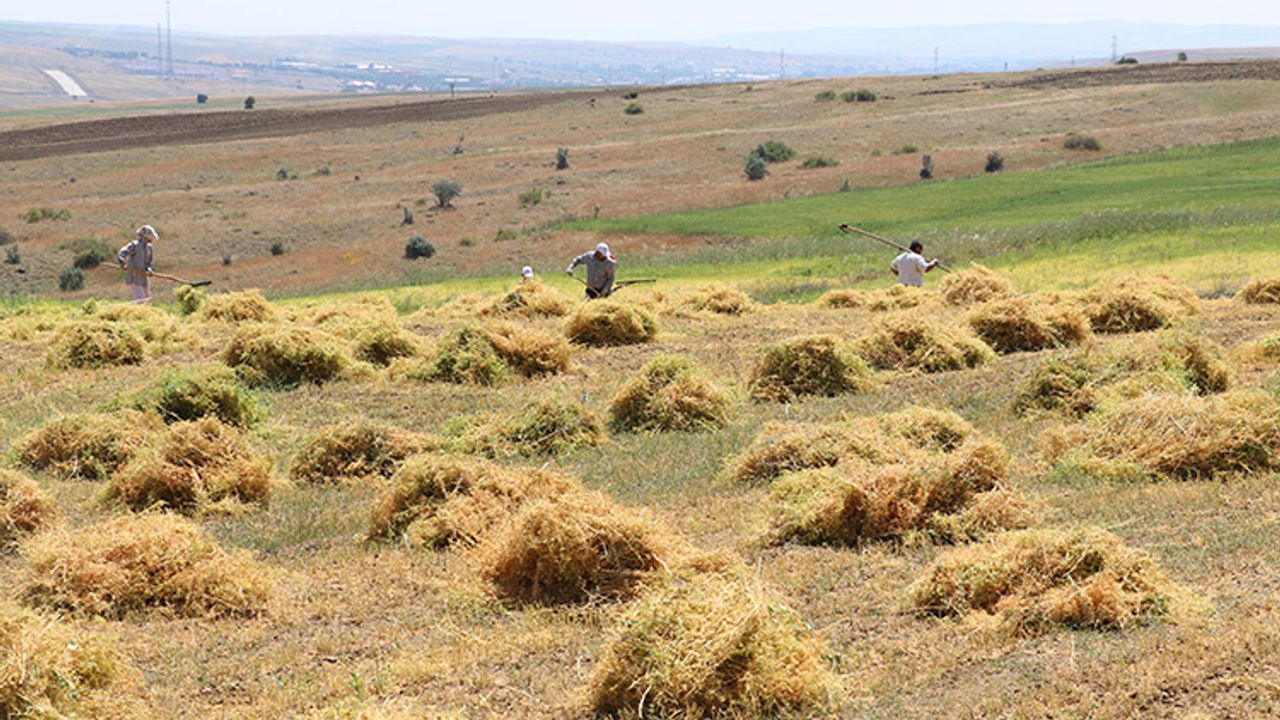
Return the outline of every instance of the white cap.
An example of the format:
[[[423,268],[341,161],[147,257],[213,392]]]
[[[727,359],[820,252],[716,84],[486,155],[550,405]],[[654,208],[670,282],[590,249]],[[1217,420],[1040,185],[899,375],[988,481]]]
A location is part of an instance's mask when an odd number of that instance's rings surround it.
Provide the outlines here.
[[[534,272],[531,266],[525,266],[522,270],[522,276],[526,278],[533,278]]]
[[[596,247],[596,252],[606,255],[609,255],[610,251],[609,246],[605,243],[601,242]]]
[[[140,239],[146,237],[152,240],[158,240],[158,234],[152,226],[148,225],[143,225],[137,229],[136,236]]]

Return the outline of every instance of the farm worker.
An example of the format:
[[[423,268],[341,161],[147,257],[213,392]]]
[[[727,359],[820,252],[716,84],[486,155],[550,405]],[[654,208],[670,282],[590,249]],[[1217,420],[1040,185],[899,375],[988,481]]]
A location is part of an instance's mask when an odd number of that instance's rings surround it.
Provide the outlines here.
[[[595,299],[601,297],[607,297],[612,293],[613,289],[617,259],[611,252],[607,244],[599,243],[594,252],[585,253],[573,259],[566,271],[568,275],[573,276],[575,268],[579,265],[585,264],[587,268],[586,295],[588,299]]]
[[[535,278],[534,272],[531,266],[524,266],[522,270],[522,284],[534,282]]]
[[[135,239],[120,249],[117,256],[117,261],[120,268],[125,270],[125,282],[129,286],[134,302],[145,302],[151,300],[150,281],[154,251],[152,244],[158,240],[158,234],[152,226],[145,225],[137,229]]]
[[[893,260],[889,267],[902,285],[922,287],[924,274],[932,270],[940,263],[937,258],[927,262],[922,255],[923,245],[918,241],[913,241],[909,246],[909,251],[902,253]]]

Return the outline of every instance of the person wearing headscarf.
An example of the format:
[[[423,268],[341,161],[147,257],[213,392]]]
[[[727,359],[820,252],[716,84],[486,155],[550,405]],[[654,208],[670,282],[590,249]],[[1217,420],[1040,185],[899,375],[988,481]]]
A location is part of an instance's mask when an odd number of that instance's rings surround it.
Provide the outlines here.
[[[153,243],[158,242],[158,234],[152,226],[144,225],[136,230],[135,239],[120,249],[117,256],[118,266],[125,271],[125,283],[130,288],[134,302],[143,302],[151,300],[150,280],[154,255]]]

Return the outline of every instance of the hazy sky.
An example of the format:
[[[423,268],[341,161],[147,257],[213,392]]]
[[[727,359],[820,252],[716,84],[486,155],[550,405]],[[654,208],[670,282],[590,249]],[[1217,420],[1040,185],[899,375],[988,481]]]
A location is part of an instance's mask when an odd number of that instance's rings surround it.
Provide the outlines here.
[[[874,27],[963,24],[1002,21],[1063,22],[1104,19],[1203,24],[1235,24],[1280,26],[1280,3],[1270,0],[1124,0],[1074,0],[1050,3],[1031,0],[910,0],[903,2],[712,0],[648,0],[618,3],[593,0],[369,0],[172,0],[174,29],[241,34],[273,34],[342,32],[393,33],[447,37],[537,37],[612,40],[693,40],[740,32],[849,26]],[[164,0],[47,0],[40,2],[1,0],[0,18],[12,20],[74,22],[152,26],[164,16]]]

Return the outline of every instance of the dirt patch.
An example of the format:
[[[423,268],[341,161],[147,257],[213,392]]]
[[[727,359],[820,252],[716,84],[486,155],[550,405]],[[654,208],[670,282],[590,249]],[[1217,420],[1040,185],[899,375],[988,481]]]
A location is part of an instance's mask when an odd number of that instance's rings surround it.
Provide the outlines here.
[[[1146,64],[1048,72],[1002,84],[1001,87],[1020,88],[1076,88],[1121,85],[1210,82],[1229,80],[1263,80],[1280,81],[1280,61],[1268,60],[1223,62]]]

